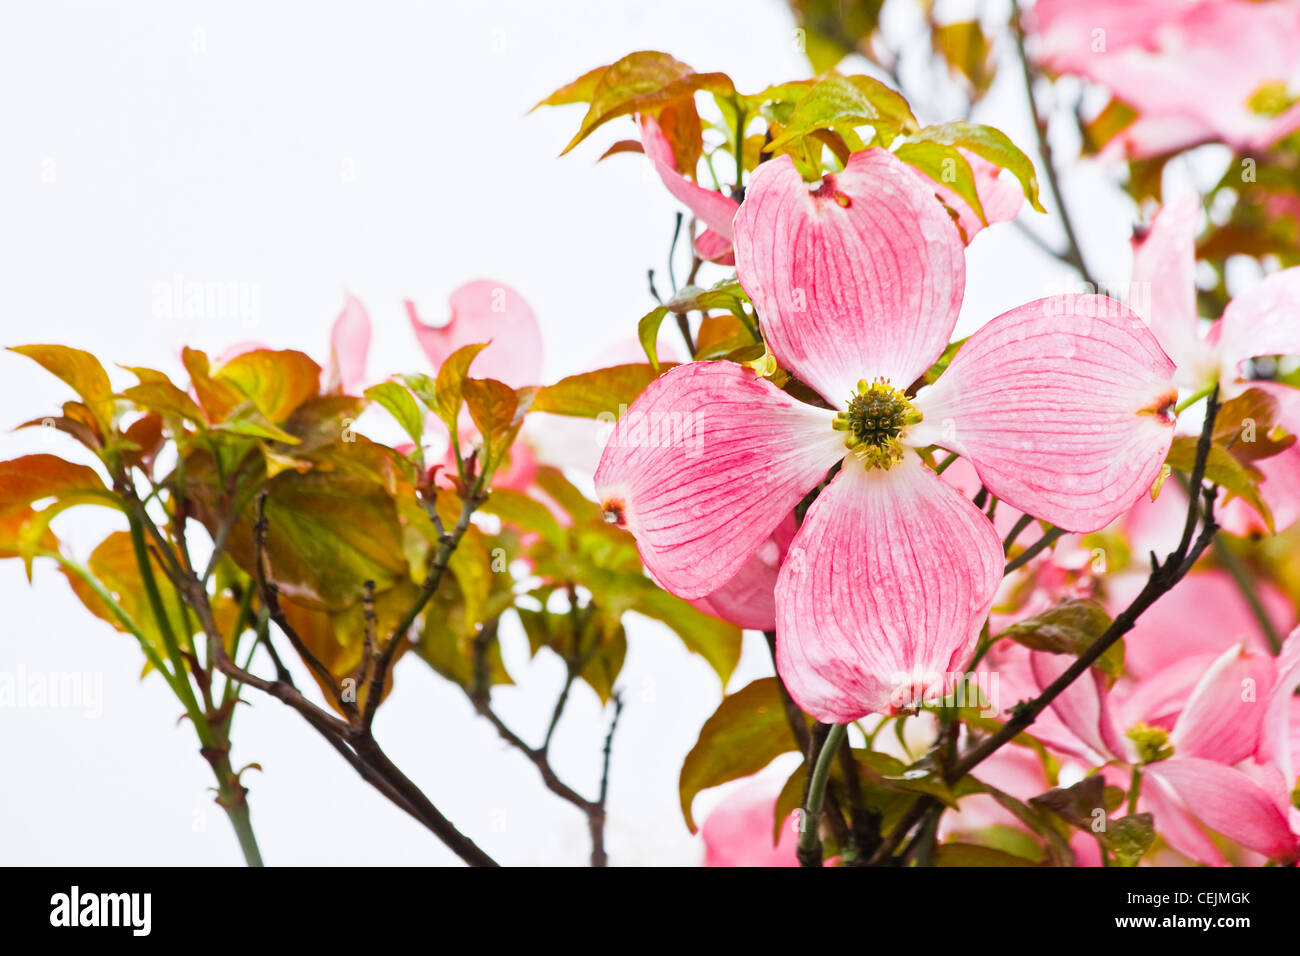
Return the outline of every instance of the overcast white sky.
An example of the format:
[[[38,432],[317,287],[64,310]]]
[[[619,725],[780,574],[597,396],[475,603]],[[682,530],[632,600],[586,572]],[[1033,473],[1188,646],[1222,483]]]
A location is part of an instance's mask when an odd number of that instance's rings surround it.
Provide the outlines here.
[[[177,370],[181,343],[216,351],[247,338],[322,354],[345,288],[364,300],[376,325],[370,375],[423,368],[400,307],[413,296],[427,318],[442,318],[447,291],[472,278],[493,277],[518,288],[544,326],[547,376],[558,377],[632,332],[648,307],[644,270],[662,267],[675,206],[636,156],[593,165],[603,147],[632,129],[611,129],[563,160],[555,158],[578,124],[581,108],[524,115],[532,102],[586,70],[637,49],[662,48],[700,69],[728,71],[743,90],[808,73],[779,0],[412,3],[158,2],[123,4],[51,2],[5,5],[0,21],[0,125],[7,145],[0,155],[0,345],[47,341],[77,345],[113,362]],[[0,707],[0,864],[239,864],[230,826],[210,798],[211,776],[175,700],[156,677],[139,681],[141,658],[134,642],[88,615],[51,567],[38,567],[33,587],[13,560],[0,563],[0,673],[83,673],[102,683],[102,710]],[[585,819],[545,791],[530,764],[504,748],[458,692],[412,656],[399,667],[397,690],[382,710],[377,733],[393,757],[449,817],[504,863],[585,863]],[[253,692],[235,724],[235,764],[258,761],[266,773],[248,775],[254,823],[268,864],[427,864],[454,860],[438,841],[369,788],[290,710]],[[682,824],[675,787],[680,763],[722,691],[710,670],[659,627],[635,623],[623,679],[628,702],[615,746],[608,835],[612,863],[694,863],[701,849]],[[1067,275],[1005,225],[984,234],[970,250],[965,328],[1063,286]],[[7,428],[50,411],[67,397],[61,385],[18,356],[0,355],[0,457],[65,448]],[[260,295],[258,321],[168,319],[153,307],[156,285],[184,280],[242,283]],[[558,661],[544,657],[529,665],[521,635],[509,633],[506,658],[520,686],[495,695],[504,717],[532,741],[541,733],[562,674]],[[1100,275],[1125,279],[1130,208],[1086,169],[1069,188],[1091,214],[1084,237]],[[592,693],[580,685],[555,743],[557,769],[579,789],[594,793],[605,720]],[[1002,126],[1028,149],[1020,89],[1009,71],[980,119]],[[112,523],[75,511],[59,527],[75,551],[84,556]],[[751,634],[732,690],[771,670],[763,640]]]

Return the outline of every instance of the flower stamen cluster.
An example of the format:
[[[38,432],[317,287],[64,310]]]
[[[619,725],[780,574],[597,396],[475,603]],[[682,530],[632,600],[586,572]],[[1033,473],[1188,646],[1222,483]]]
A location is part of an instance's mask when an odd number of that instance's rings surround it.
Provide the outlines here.
[[[921,422],[922,416],[907,399],[904,393],[881,379],[871,382],[861,380],[846,409],[837,416],[833,423],[834,429],[846,432],[845,445],[869,468],[888,468],[902,460],[904,446],[900,440],[905,427]]]

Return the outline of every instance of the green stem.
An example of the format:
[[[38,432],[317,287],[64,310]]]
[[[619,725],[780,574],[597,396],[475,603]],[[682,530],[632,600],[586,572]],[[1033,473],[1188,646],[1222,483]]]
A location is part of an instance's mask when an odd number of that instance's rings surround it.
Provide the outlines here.
[[[1128,813],[1131,815],[1136,814],[1142,779],[1140,767],[1134,766],[1132,770],[1130,788],[1128,795]]]
[[[846,731],[846,724],[833,724],[830,729],[819,753],[810,783],[806,804],[803,810],[798,848],[800,858],[816,853],[819,841],[819,824],[830,770],[841,741]]]
[[[243,801],[242,796],[238,803],[225,809],[234,829],[246,863],[250,867],[263,867],[264,865],[254,831],[252,829],[249,810],[247,803]]]
[[[1175,406],[1175,415],[1180,413],[1197,402],[1205,398],[1217,387],[1217,382],[1198,390],[1184,399]]]

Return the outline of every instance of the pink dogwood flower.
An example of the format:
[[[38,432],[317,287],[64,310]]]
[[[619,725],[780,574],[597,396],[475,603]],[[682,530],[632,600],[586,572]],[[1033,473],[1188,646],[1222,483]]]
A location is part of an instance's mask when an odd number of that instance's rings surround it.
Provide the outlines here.
[[[1300,127],[1300,106],[1295,95],[1300,89],[1300,4],[1290,0],[1100,0],[1038,0],[1033,11],[1040,62],[1053,71],[1079,76],[1104,86],[1139,115],[1107,144],[1103,154],[1139,159],[1164,154],[1208,142],[1222,142],[1244,151],[1266,148]]]
[[[1145,316],[1161,345],[1178,367],[1176,382],[1192,395],[1219,383],[1221,399],[1233,397],[1249,387],[1266,391],[1278,402],[1278,422],[1287,433],[1300,434],[1300,390],[1275,382],[1243,381],[1241,363],[1260,356],[1300,354],[1300,266],[1275,272],[1229,303],[1221,318],[1213,324],[1201,322],[1196,306],[1195,239],[1200,208],[1195,196],[1187,193],[1163,207],[1154,218],[1149,232],[1134,248],[1133,286],[1150,299]],[[1283,530],[1300,518],[1300,445],[1295,444],[1277,454],[1251,463],[1264,475],[1259,491],[1273,513],[1275,530]],[[1241,498],[1221,503],[1219,519],[1226,530],[1238,534],[1267,530],[1262,518]]]
[[[776,592],[778,670],[800,707],[824,722],[846,722],[872,712],[893,713],[941,686],[969,655],[1003,574],[1001,542],[985,515],[926,466],[916,449],[936,444],[970,459],[988,490],[1013,506],[1074,531],[1102,528],[1150,487],[1172,442],[1173,365],[1138,316],[1105,297],[1072,295],[1038,300],[995,318],[967,341],[937,382],[911,395],[910,388],[944,351],[957,320],[965,279],[964,249],[947,213],[911,170],[888,151],[872,148],[853,155],[844,170],[810,191],[788,157],[759,167],[734,223],[738,276],[759,313],[768,347],[777,361],[825,401],[809,405],[740,364],[701,361],[672,369],[651,384],[614,429],[594,479],[608,518],[633,532],[646,566],[664,586],[687,599],[701,596],[731,578],[803,497],[842,465],[808,510],[779,574]]]
[[[1294,861],[1299,844],[1292,826],[1287,772],[1292,768],[1286,718],[1292,690],[1300,679],[1300,641],[1290,640],[1281,659],[1238,642],[1219,653],[1191,654],[1138,681],[1123,680],[1111,690],[1098,672],[1075,682],[1041,714],[1029,732],[1057,751],[1082,759],[1090,765],[1137,765],[1142,769],[1139,809],[1153,813],[1157,830],[1174,850],[1203,864],[1224,865],[1224,856],[1206,831],[1213,831],[1268,860]],[[1037,688],[1046,687],[1070,662],[1063,656],[1020,650],[1030,661]],[[1061,736],[1063,727],[1074,737]]]

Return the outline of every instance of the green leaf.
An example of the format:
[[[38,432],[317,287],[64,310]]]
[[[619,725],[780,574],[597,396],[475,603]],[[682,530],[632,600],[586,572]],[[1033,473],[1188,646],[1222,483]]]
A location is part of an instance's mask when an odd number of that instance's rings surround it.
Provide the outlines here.
[[[1081,655],[1111,625],[1111,618],[1103,606],[1092,599],[1073,598],[1064,600],[1048,610],[1016,623],[1005,629],[996,639],[1007,638],[1031,649],[1058,654]],[[1097,662],[1096,666],[1113,679],[1119,677],[1123,670],[1123,642],[1116,641]]]
[[[378,591],[386,590],[407,576],[401,529],[393,501],[379,484],[342,472],[313,471],[304,474],[288,471],[267,482],[268,559],[271,579],[287,597],[308,608],[330,611],[342,610],[360,598],[366,581],[373,581]],[[255,552],[251,514],[247,513],[230,534],[227,549],[242,569],[249,574],[255,570]],[[187,463],[187,480],[198,479],[192,464]]]
[[[212,426],[212,431],[265,439],[289,445],[297,444],[297,440],[293,435],[273,424],[249,401],[230,410],[224,421]]]
[[[981,789],[1034,833],[1041,837],[1047,850],[1048,860],[1053,866],[1073,866],[1075,862],[1074,854],[1062,829],[1053,819],[1042,816],[1037,809],[994,787],[980,784]]]
[[[679,313],[725,308],[739,319],[749,328],[753,328],[753,321],[742,305],[750,300],[737,280],[727,279],[707,289],[691,285],[684,287],[670,300],[652,310],[638,321],[638,338],[649,360],[651,367],[656,373],[661,370],[657,342],[662,321],[670,312]]]
[[[663,320],[669,313],[669,308],[661,305],[653,309],[639,320],[637,328],[638,338],[650,362],[651,368],[657,372],[661,369],[658,357],[658,336]]]
[[[935,867],[1032,867],[1040,865],[1021,856],[984,846],[965,843],[949,842],[936,847],[934,862]]]
[[[202,426],[206,425],[206,420],[201,410],[186,393],[169,381],[150,381],[129,387],[122,392],[122,397],[141,408],[157,412],[163,415],[182,418]]]
[[[1113,854],[1118,865],[1124,867],[1135,867],[1153,844],[1156,836],[1152,813],[1140,813],[1126,816],[1109,822],[1105,831],[1099,833],[1098,837],[1107,850]]]
[[[1029,800],[1031,806],[1050,810],[1068,824],[1081,830],[1092,832],[1093,823],[1099,819],[1096,811],[1100,810],[1103,819],[1108,812],[1105,779],[1099,773],[1085,778],[1068,788],[1054,788]]]
[[[568,480],[559,469],[548,465],[538,467],[533,481],[550,497],[577,523],[603,520],[599,505],[589,499]]]
[[[410,391],[429,408],[436,410],[438,406],[437,391],[435,379],[424,373],[410,373],[401,376],[402,380]]]
[[[590,106],[578,132],[561,153],[567,153],[603,124],[617,117],[654,109],[702,90],[715,93],[734,93],[734,86],[728,77],[721,73],[701,74],[665,53],[654,51],[642,51],[627,55],[605,69],[590,91]],[[583,86],[562,95],[568,97],[586,95]]]
[[[590,685],[604,705],[612,698],[614,684],[622,668],[627,653],[627,640],[624,628],[616,622],[606,629],[599,615],[590,613],[589,609],[579,610],[581,633],[574,639],[574,613],[539,611],[516,607],[516,611],[523,625],[534,655],[543,647],[549,648],[568,663],[577,665],[579,678]]]
[[[430,407],[448,426],[454,443],[458,442],[458,419],[463,397],[464,386],[470,364],[487,343],[463,346],[447,358],[438,371],[435,386],[435,390]]]
[[[538,533],[551,547],[560,548],[565,546],[567,534],[547,506],[523,493],[507,488],[497,488],[492,490],[487,502],[480,507],[479,511],[497,516],[504,522],[514,525],[522,530]]]
[[[424,428],[424,413],[410,392],[406,388],[394,381],[385,381],[365,389],[364,395],[388,411],[417,446],[421,445]]]
[[[890,755],[874,751],[855,750],[853,755],[867,777],[877,785],[892,789],[928,795],[939,800],[949,807],[955,809],[959,798],[972,784],[967,781],[959,781],[958,788],[962,793],[956,792],[945,783],[934,767],[921,762],[910,766]]]
[[[702,790],[756,773],[779,755],[798,749],[787,719],[776,677],[757,679],[736,693],[726,697],[701,729],[697,742],[686,757],[679,779],[679,792],[683,817],[693,834],[698,829],[692,814],[693,799]]]
[[[1205,477],[1235,495],[1242,498],[1257,511],[1271,532],[1274,528],[1271,510],[1260,494],[1257,484],[1263,477],[1255,468],[1242,463],[1221,445],[1212,444],[1206,461]],[[1198,438],[1191,436],[1177,436],[1173,441],[1166,463],[1169,467],[1190,474],[1194,468]]]
[[[902,144],[894,153],[899,159],[919,170],[932,179],[956,192],[976,214],[983,224],[987,226],[987,220],[975,186],[974,174],[967,159],[955,147],[936,143],[918,142]]]
[[[415,650],[437,673],[467,689],[474,687],[475,640],[480,638],[481,632],[467,612],[455,575],[447,575],[421,616],[420,638]],[[479,650],[485,660],[489,686],[513,683],[502,662],[499,641],[496,636],[488,635],[488,642]]]
[[[801,29],[803,48],[814,73],[823,73],[833,68],[845,57],[856,52],[871,58],[871,38],[878,28],[884,0],[855,0],[847,3],[842,0],[790,0],[790,6]]]
[[[1045,212],[1039,200],[1037,176],[1031,161],[1006,135],[994,127],[960,121],[928,126],[911,136],[911,142],[929,142],[967,149],[1001,168],[1010,170],[1017,178],[1028,201],[1036,211]]]
[[[625,364],[569,376],[551,385],[540,388],[530,410],[575,417],[594,418],[611,415],[617,420],[657,375],[655,368],[646,364]]]
[[[832,76],[819,82],[797,103],[785,129],[768,147],[773,151],[783,150],[797,140],[818,130],[865,125],[872,125],[885,146],[899,132],[912,133],[920,128],[906,101],[900,94],[871,77],[859,76]]]

